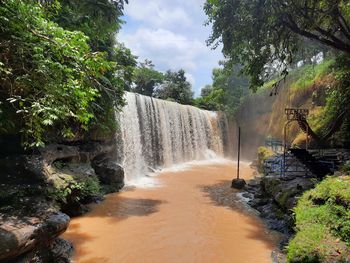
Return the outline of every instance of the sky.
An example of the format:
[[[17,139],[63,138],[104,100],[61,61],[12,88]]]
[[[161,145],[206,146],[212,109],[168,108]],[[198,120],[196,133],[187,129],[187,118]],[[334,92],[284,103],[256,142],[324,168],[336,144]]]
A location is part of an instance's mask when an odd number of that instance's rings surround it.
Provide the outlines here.
[[[206,16],[203,10],[204,0],[129,0],[129,4],[125,6],[125,14],[123,19],[126,23],[122,28],[118,35],[118,41],[125,43],[126,47],[130,48],[133,54],[139,57],[138,61],[143,61],[147,58],[153,62],[155,69],[164,72],[169,69],[174,70],[184,69],[187,73],[186,76],[189,82],[191,82],[195,96],[199,96],[201,88],[208,84],[212,83],[211,75],[213,68],[218,67],[218,62],[223,58],[220,48],[213,50],[205,44],[210,34],[211,30],[211,26],[203,26],[206,20]]]

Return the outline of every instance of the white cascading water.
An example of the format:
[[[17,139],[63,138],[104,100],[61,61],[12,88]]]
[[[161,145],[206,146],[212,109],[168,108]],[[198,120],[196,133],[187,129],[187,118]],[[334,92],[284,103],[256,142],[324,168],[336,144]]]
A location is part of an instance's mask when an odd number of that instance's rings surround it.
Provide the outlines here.
[[[224,157],[228,145],[227,141],[228,127],[226,117],[215,112],[201,110],[197,108],[176,103],[157,99],[133,93],[127,92],[125,96],[126,105],[118,116],[120,128],[117,134],[118,146],[118,158],[125,171],[126,182],[134,182],[143,177],[153,170],[159,169],[194,160],[201,160],[219,157]]]

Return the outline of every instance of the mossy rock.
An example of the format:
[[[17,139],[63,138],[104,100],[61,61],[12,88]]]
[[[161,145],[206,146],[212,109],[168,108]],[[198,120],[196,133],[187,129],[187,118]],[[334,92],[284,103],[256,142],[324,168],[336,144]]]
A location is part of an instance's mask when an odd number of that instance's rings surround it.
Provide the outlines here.
[[[50,198],[57,202],[61,207],[72,206],[78,206],[82,203],[87,203],[92,199],[96,197],[100,197],[102,195],[100,183],[97,177],[94,173],[92,168],[87,164],[81,164],[77,163],[73,164],[56,165],[51,167],[51,171],[52,175],[50,179],[50,186],[48,187],[47,194]]]

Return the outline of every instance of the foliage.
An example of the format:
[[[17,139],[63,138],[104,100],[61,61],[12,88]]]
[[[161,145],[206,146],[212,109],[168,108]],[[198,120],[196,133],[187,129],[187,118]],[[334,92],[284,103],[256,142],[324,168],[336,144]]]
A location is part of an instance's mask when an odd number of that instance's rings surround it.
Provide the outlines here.
[[[243,99],[248,93],[248,86],[249,86],[247,78],[239,74],[240,67],[236,66],[232,67],[227,63],[224,68],[218,68],[213,70],[212,77],[213,82],[212,86],[207,86],[202,89],[202,93],[200,98],[196,99],[195,103],[198,107],[203,108],[209,110],[224,111],[229,114],[233,115],[242,103]]]
[[[350,171],[350,160],[349,160],[343,164],[340,168],[340,171],[344,173],[349,173]]]
[[[326,74],[330,72],[331,72],[331,68],[335,61],[333,60],[328,60],[316,65],[309,64],[304,66],[297,69],[291,73],[291,78],[296,79],[296,80],[291,86],[292,89],[302,89],[310,87],[312,85],[319,79]]]
[[[194,104],[195,106],[206,110],[217,111],[223,111],[224,107],[223,103],[225,96],[225,91],[222,89],[212,89],[206,96],[195,99]]]
[[[328,139],[332,136],[345,137],[340,134],[335,134],[338,132],[344,133],[346,140],[350,130],[349,124],[350,120],[350,107],[349,109],[350,103],[350,56],[337,56],[335,63],[331,67],[331,72],[335,79],[335,82],[332,88],[328,89],[326,99],[326,105],[320,115],[318,133],[319,133],[324,137]],[[342,140],[339,137],[338,140]]]
[[[164,77],[163,73],[160,72],[155,70],[153,65],[151,61],[147,60],[144,60],[146,61],[142,63],[135,69],[133,77],[133,82],[135,86],[133,87],[132,91],[133,91],[140,94],[148,96],[153,96],[154,92],[158,85],[160,85],[163,81]]]
[[[294,210],[296,222],[296,235],[290,242],[288,246],[288,262],[343,262],[350,257],[350,177],[346,176],[340,177],[330,177],[321,182],[316,188],[304,193]]]
[[[115,34],[120,30],[122,22],[121,17],[123,13],[124,4],[129,2],[122,0],[83,0],[85,1],[77,0],[56,0],[56,6],[59,2],[59,8],[50,9],[51,13],[52,19],[62,27],[71,31],[80,31],[89,37],[89,43],[93,51],[103,51],[107,52],[112,55],[115,42]],[[52,1],[48,1],[49,9],[52,5]]]
[[[65,30],[50,21],[46,20],[43,10],[38,4],[29,4],[23,1],[15,0],[10,0],[1,5],[0,29],[1,39],[0,68],[2,109],[12,106],[21,117],[23,121],[25,140],[31,146],[38,146],[43,144],[45,132],[49,126],[58,125],[63,136],[68,137],[73,136],[71,127],[73,122],[79,124],[82,129],[87,130],[90,121],[94,116],[89,106],[99,95],[99,91],[104,89],[103,82],[105,72],[115,68],[115,63],[108,61],[103,53],[92,53],[87,43],[88,39],[82,32],[73,32]]]
[[[262,173],[264,172],[264,164],[266,160],[273,156],[274,156],[274,152],[270,149],[266,147],[262,146],[258,148],[257,159],[257,167],[259,172]]]
[[[129,50],[121,45],[114,46],[115,42],[115,32],[120,26],[119,18],[122,9],[120,1],[83,1],[42,1],[41,5],[36,1],[9,0],[1,3],[0,8],[0,47],[0,79],[1,83],[0,104],[0,133],[22,132],[24,144],[29,147],[40,146],[50,139],[71,138],[86,133],[92,126],[113,126],[106,122],[97,122],[110,113],[108,119],[113,120],[114,106],[120,108],[123,104],[123,91],[131,77],[135,61]],[[50,20],[52,19],[72,30],[81,30],[86,32],[66,30]],[[47,131],[54,130],[55,138],[49,138]],[[69,17],[64,18],[68,13]]]
[[[116,68],[105,72],[102,84],[107,88],[101,90],[100,94],[95,103],[91,104],[95,118],[91,124],[91,130],[95,133],[102,133],[101,135],[108,134],[115,129],[116,125],[114,115],[115,108],[121,109],[124,104],[123,95],[125,90],[129,90],[131,85],[133,71],[136,64],[135,58],[125,46],[117,42],[116,34],[120,29],[123,22],[120,18],[123,14],[124,5],[129,2],[126,0],[87,0],[83,1],[75,0],[58,0],[46,2],[46,6],[53,21],[57,22],[62,27],[69,30],[80,31],[89,37],[88,43],[93,51],[104,52],[107,54],[107,59],[117,63]],[[58,9],[56,4],[51,9],[52,3],[57,3],[58,1]]]
[[[154,95],[157,98],[174,101],[182,104],[189,105],[193,104],[193,94],[191,84],[187,80],[185,75],[185,71],[181,69],[180,71],[174,72],[170,70],[167,71],[164,76],[164,82],[155,90]]]
[[[350,53],[350,6],[346,0],[321,0],[288,0],[284,1],[274,0],[249,1],[231,0],[219,1],[215,0],[207,0],[204,8],[208,18],[208,24],[212,24],[212,34],[207,43],[216,47],[222,42],[224,55],[231,60],[231,63],[244,65],[243,72],[250,77],[250,86],[254,90],[270,78],[265,68],[271,65],[285,76],[288,74],[288,67],[303,46],[301,41],[305,38],[315,41],[339,51]]]
[[[204,86],[201,90],[201,97],[203,98],[209,95],[213,90],[213,86],[209,85]]]
[[[61,174],[60,178],[55,180],[52,186],[47,189],[48,193],[47,193],[50,198],[62,204],[66,204],[72,202],[77,202],[82,201],[87,198],[100,195],[101,187],[98,178],[95,176],[85,176],[79,175],[81,176],[63,175]]]

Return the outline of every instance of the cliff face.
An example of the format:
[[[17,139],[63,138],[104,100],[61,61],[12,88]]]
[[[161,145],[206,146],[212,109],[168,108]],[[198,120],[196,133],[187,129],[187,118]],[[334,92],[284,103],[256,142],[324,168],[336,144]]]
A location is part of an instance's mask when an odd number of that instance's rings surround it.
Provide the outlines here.
[[[272,138],[283,141],[284,133],[284,126],[287,120],[285,113],[285,108],[303,108],[311,110],[308,121],[313,129],[319,128],[318,123],[320,118],[322,118],[322,111],[326,105],[327,91],[334,86],[334,77],[329,73],[325,72],[321,74],[309,76],[310,80],[306,83],[301,84],[300,81],[305,77],[302,72],[291,76],[284,81],[282,81],[274,88],[265,88],[257,93],[249,95],[242,104],[236,115],[237,123],[242,129],[242,142],[243,146],[242,151],[245,158],[251,158],[255,156],[257,148],[265,143],[265,139]],[[289,129],[287,138],[288,142],[302,146],[305,144],[306,137],[299,128],[297,123],[292,123]]]
[[[7,155],[0,158],[0,262],[28,262],[48,262],[62,258],[63,262],[67,262],[72,248],[70,244],[57,237],[67,229],[70,220],[69,216],[80,215],[87,211],[86,204],[102,198],[104,193],[117,191],[124,186],[124,171],[115,161],[115,143],[107,141],[86,141],[67,144],[51,144],[30,154],[20,153]]]

